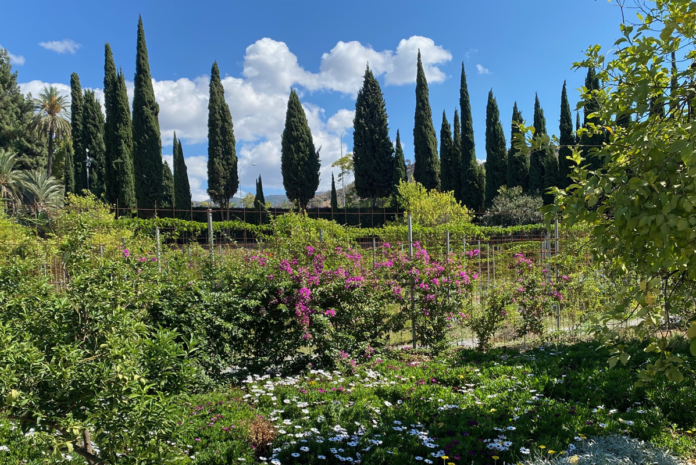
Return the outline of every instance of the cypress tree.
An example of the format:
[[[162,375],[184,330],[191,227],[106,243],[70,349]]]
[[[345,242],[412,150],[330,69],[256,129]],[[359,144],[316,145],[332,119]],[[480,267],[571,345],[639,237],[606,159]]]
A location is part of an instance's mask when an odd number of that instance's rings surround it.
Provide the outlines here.
[[[162,183],[161,188],[160,201],[157,206],[162,209],[171,209],[175,204],[175,195],[174,176],[167,162],[165,160],[162,165]]]
[[[544,152],[543,166],[544,172],[542,194],[543,192],[543,201],[546,206],[554,202],[554,195],[548,193],[548,189],[552,187],[558,187],[559,169],[559,164],[554,151],[553,147],[549,146]]]
[[[417,60],[416,103],[414,133],[414,156],[415,160],[414,175],[414,180],[420,183],[427,189],[440,189],[440,170],[437,149],[437,139],[432,120],[432,114],[429,102],[429,94],[427,82],[421,60],[421,55],[419,49]]]
[[[95,196],[100,197],[105,194],[106,159],[105,154],[104,131],[104,119],[100,104],[92,90],[86,90],[84,96],[81,127],[82,131],[80,138],[82,146],[85,151],[89,149],[89,155],[93,160],[91,164],[89,176],[89,186],[90,190]],[[85,178],[85,188],[87,188],[86,169],[85,163],[83,161],[83,170]]]
[[[216,202],[223,208],[228,209],[230,200],[236,192],[239,184],[238,180],[237,165],[236,144],[231,113],[224,97],[224,89],[221,83],[218,65],[215,61],[211,69],[210,96],[208,108],[208,192],[212,200]]]
[[[65,162],[65,168],[64,183],[66,193],[80,193],[85,187],[80,174],[84,171],[84,163],[85,153],[81,142],[82,126],[83,98],[79,77],[77,73],[72,73],[70,82],[71,92],[71,122],[72,150],[67,151],[67,156]]]
[[[673,116],[678,109],[678,96],[677,94],[679,85],[678,84],[678,71],[676,59],[676,54],[673,50],[671,53],[671,69],[670,92],[670,114]]]
[[[575,143],[576,145],[580,144],[580,138],[578,132],[580,128],[580,122],[579,113],[580,112],[576,111],[576,115],[575,136]]]
[[[405,165],[405,159],[401,143],[399,129],[397,133],[395,145],[395,152],[392,182],[392,196],[395,197],[398,195],[398,187],[401,182],[408,182],[406,163]]]
[[[544,170],[545,146],[531,152],[529,174],[529,191],[533,194],[538,195],[543,193],[544,179]],[[539,138],[546,134],[546,124],[544,114],[537,96],[535,96],[534,115],[534,127],[535,129],[534,138]]]
[[[600,149],[605,139],[603,133],[597,134],[584,134],[581,139],[583,157],[588,161],[591,170],[598,170],[602,165],[602,160],[594,153]],[[590,122],[599,127],[600,121],[595,118],[590,118],[591,115],[599,110],[598,103],[593,95],[584,106],[584,126],[589,127]],[[585,87],[588,93],[600,89],[600,84],[599,79],[596,75],[594,68],[589,68],[585,80]]]
[[[256,190],[254,203],[256,210],[262,211],[265,207],[265,197],[263,192],[262,179],[260,175],[256,182]]]
[[[332,211],[333,210],[338,210],[338,198],[336,189],[335,185],[335,181],[333,173],[332,172],[331,191],[331,201],[330,199]]]
[[[565,81],[562,89],[561,106],[561,111],[559,133],[560,133],[559,142],[560,144],[558,158],[558,187],[565,189],[570,185],[571,181],[569,177],[571,170],[571,161],[567,158],[573,155],[571,147],[574,143],[572,116],[568,99]]]
[[[462,155],[462,148],[461,127],[458,109],[455,109],[454,113],[453,130],[453,142],[450,160],[451,160],[451,165],[449,177],[455,197],[457,199],[461,191]]]
[[[500,119],[498,106],[491,89],[489,93],[486,114],[486,194],[486,206],[490,207],[500,188],[506,185],[507,179],[507,151],[505,138],[503,128]]]
[[[319,184],[319,174],[320,166],[319,151],[315,149],[312,136],[304,111],[296,92],[292,89],[289,97],[285,121],[285,127],[282,135],[281,168],[286,195],[292,202],[296,202],[298,207],[303,210],[314,195]]]
[[[525,153],[516,148],[515,143],[515,136],[520,133],[518,124],[524,121],[515,101],[513,109],[511,128],[511,146],[508,152],[507,179],[507,187],[512,188],[518,186],[522,188],[523,192],[527,192],[529,188],[529,159]]]
[[[104,87],[104,104],[106,116],[104,134],[106,169],[105,183],[106,197],[107,201],[114,204],[119,197],[118,168],[115,163],[119,156],[119,148],[118,141],[116,137],[116,103],[118,99],[117,92],[119,85],[116,69],[110,45],[106,43],[105,48]],[[78,188],[83,184],[80,176],[78,184]]]
[[[485,196],[485,178],[483,172],[483,168],[478,164],[475,153],[473,122],[470,101],[466,79],[464,64],[462,62],[462,67],[460,87],[461,129],[462,161],[462,172],[461,189],[458,198],[467,208],[480,211],[483,207]]]
[[[358,93],[354,121],[353,144],[353,155],[356,191],[359,196],[365,198],[370,198],[374,208],[377,198],[388,196],[391,191],[393,164],[393,146],[389,136],[388,121],[385,103],[379,84],[368,65],[365,72],[363,85]]]
[[[133,148],[132,129],[129,104],[124,74],[118,73],[115,91],[114,111],[113,138],[112,142],[114,147],[113,158],[110,165],[112,170],[114,183],[116,187],[116,193],[119,208],[133,209],[137,207],[135,187],[134,166],[132,152]]]
[[[443,117],[440,134],[440,141],[441,187],[441,191],[444,192],[453,191],[456,186],[453,181],[452,158],[453,144],[451,128],[447,119],[445,110],[443,113]]]
[[[132,131],[133,145],[133,159],[135,174],[137,203],[139,208],[154,208],[160,198],[163,172],[160,131],[158,119],[159,107],[156,101],[150,73],[144,29],[141,16],[138,23],[137,40],[136,69],[134,84]]]
[[[174,190],[175,208],[178,210],[190,210],[191,206],[191,194],[189,181],[181,141],[176,139],[176,133],[174,133],[173,150],[174,184]],[[186,218],[188,215],[184,212],[179,212],[178,216]]]

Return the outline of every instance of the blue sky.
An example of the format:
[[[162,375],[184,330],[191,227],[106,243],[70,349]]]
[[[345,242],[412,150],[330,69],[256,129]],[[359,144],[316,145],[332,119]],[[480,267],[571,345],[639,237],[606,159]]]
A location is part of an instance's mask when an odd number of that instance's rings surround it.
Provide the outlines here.
[[[573,62],[582,59],[584,49],[596,43],[608,50],[619,35],[618,27],[621,17],[618,8],[605,0],[505,0],[428,2],[404,0],[392,1],[228,1],[107,2],[71,1],[58,8],[53,1],[15,1],[3,3],[3,26],[0,30],[0,45],[11,53],[24,92],[36,93],[47,82],[67,91],[72,71],[79,73],[83,87],[101,89],[103,78],[104,43],[110,42],[117,66],[122,68],[128,81],[134,78],[137,14],[143,16],[151,69],[160,112],[164,159],[170,158],[172,131],[182,138],[195,200],[205,199],[205,175],[208,79],[213,61],[218,60],[235,126],[243,190],[250,190],[257,175],[263,175],[265,194],[283,193],[280,171],[280,142],[287,99],[291,86],[299,90],[317,146],[322,145],[322,191],[330,184],[331,163],[341,155],[340,135],[344,130],[343,153],[352,149],[352,114],[367,60],[377,75],[385,96],[392,139],[399,128],[407,160],[413,158],[413,123],[415,104],[415,53],[420,47],[426,67],[435,128],[439,136],[443,109],[452,123],[454,109],[458,107],[460,68],[465,63],[472,106],[478,159],[485,159],[485,106],[489,89],[494,89],[508,141],[513,101],[517,101],[525,119],[531,122],[535,91],[539,95],[550,133],[557,134],[562,83],[567,79],[573,108],[585,73],[570,70]]]

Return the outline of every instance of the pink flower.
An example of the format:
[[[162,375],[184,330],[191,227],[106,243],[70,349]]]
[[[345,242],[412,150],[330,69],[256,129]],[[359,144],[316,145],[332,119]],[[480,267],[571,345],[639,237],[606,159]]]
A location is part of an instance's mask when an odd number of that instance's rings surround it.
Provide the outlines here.
[[[330,309],[325,312],[326,317],[327,316],[334,317],[336,315],[336,311],[334,309]]]
[[[123,252],[123,256],[124,258],[128,258],[130,257],[130,253],[128,249],[126,248],[124,248]]]

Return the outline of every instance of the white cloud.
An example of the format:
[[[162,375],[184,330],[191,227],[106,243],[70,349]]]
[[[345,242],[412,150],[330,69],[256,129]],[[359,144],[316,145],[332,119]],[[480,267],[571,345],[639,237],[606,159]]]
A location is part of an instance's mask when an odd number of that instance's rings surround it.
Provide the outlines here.
[[[489,70],[480,64],[476,64],[476,67],[478,74],[491,74]]]
[[[465,52],[465,58],[468,59],[475,54],[478,53],[478,49],[474,48],[472,48]]]
[[[241,183],[247,188],[258,175],[262,175],[266,187],[283,189],[280,169],[281,141],[288,96],[292,86],[310,92],[316,91],[339,92],[354,97],[361,85],[367,61],[376,76],[383,76],[386,85],[402,85],[416,82],[416,55],[420,48],[425,72],[430,82],[442,82],[446,77],[438,66],[452,59],[450,53],[429,38],[414,36],[400,41],[395,50],[378,51],[357,41],[339,42],[328,52],[322,55],[319,71],[315,73],[305,70],[285,43],[266,38],[262,39],[247,47],[244,59],[242,77],[225,76],[222,80],[226,101],[232,113],[239,161]],[[207,109],[209,97],[209,75],[173,80],[153,80],[155,95],[160,108],[159,121],[163,144],[170,145],[174,130],[182,141],[185,155],[189,144],[205,143],[207,139]],[[311,94],[300,94],[313,136],[316,148],[322,147],[320,155],[322,162],[320,191],[330,188],[331,163],[347,152],[345,142],[354,119],[353,102],[346,102],[347,108],[338,109],[335,113],[327,114],[324,109],[312,103]],[[207,178],[207,155],[198,153],[185,157],[194,201],[208,199],[205,189]],[[40,91],[45,84],[39,80],[21,84],[23,93]],[[53,84],[69,97],[70,89],[66,84]],[[126,81],[127,90],[132,103],[133,83]],[[99,89],[94,89],[103,105],[103,92]],[[341,146],[341,132],[347,131]],[[171,154],[163,157],[171,164]]]
[[[20,66],[25,64],[25,60],[24,56],[18,55],[13,54],[8,51],[10,50],[5,49],[8,55],[11,64]],[[3,48],[1,44],[0,48]]]
[[[38,80],[34,80],[27,83],[20,83],[19,85],[22,93],[26,94],[31,93],[34,98],[37,98],[39,94],[43,91],[44,87],[51,86],[55,86],[60,94],[70,99],[70,86],[62,83],[45,83]]]
[[[71,39],[65,39],[60,41],[56,41],[40,42],[38,45],[46,49],[62,54],[66,53],[75,54],[82,44],[77,43]]]

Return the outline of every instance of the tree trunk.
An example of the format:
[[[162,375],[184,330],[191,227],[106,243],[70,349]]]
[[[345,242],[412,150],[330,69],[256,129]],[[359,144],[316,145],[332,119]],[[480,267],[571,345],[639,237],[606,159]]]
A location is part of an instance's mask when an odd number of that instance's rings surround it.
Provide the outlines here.
[[[54,130],[52,124],[50,127],[48,136],[49,136],[48,154],[47,167],[47,176],[51,177],[52,173],[53,156],[54,144]]]

